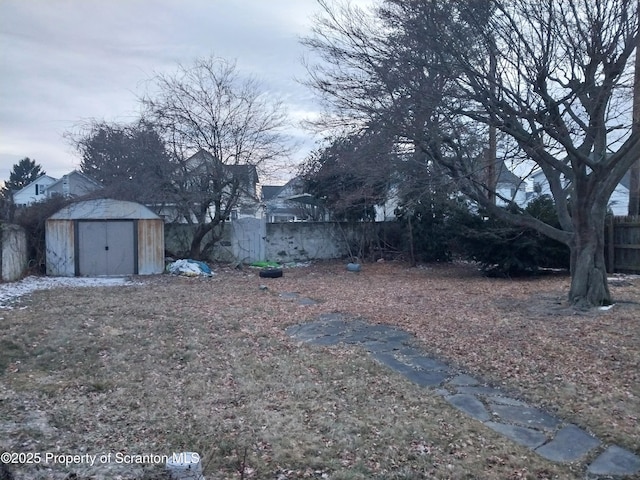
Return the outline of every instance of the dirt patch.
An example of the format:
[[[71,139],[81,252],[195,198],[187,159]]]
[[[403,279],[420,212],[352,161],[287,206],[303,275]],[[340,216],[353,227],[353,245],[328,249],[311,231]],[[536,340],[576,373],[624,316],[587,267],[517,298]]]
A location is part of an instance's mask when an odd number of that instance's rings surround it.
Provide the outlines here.
[[[343,263],[326,263],[286,271],[281,279],[262,279],[252,270],[217,269],[215,278],[152,277],[126,287],[57,289],[35,292],[22,299],[30,307],[2,312],[0,342],[11,342],[12,357],[0,350],[5,366],[0,385],[0,448],[8,451],[138,455],[193,451],[202,453],[209,478],[265,478],[336,478],[584,478],[584,465],[554,465],[459,413],[439,397],[388,371],[360,349],[340,346],[322,348],[299,344],[285,334],[285,328],[333,311],[396,326],[414,333],[424,349],[592,432],[605,441],[640,451],[639,402],[640,309],[631,303],[592,315],[548,314],[534,309],[540,299],[561,297],[568,287],[568,278],[548,277],[532,280],[484,279],[466,265],[413,268],[393,263],[364,265],[362,273],[347,272]],[[71,472],[82,478],[154,478],[162,473],[161,464],[110,464],[96,465],[12,465],[16,478],[64,478]],[[613,293],[623,301],[640,301],[640,285],[634,280]],[[305,306],[279,296],[293,291],[318,303]]]

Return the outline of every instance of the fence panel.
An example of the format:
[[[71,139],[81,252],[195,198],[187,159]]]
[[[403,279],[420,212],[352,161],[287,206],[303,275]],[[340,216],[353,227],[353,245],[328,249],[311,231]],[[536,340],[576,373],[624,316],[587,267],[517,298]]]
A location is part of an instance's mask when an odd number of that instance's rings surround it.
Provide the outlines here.
[[[640,216],[616,216],[610,218],[606,226],[606,237],[607,268],[610,273],[629,273],[640,274]]]

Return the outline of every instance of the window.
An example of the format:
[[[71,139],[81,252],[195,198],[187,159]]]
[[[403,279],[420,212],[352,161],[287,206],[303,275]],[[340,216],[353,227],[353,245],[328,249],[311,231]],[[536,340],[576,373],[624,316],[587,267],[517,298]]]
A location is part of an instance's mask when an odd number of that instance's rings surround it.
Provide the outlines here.
[[[36,196],[38,195],[42,195],[45,193],[46,187],[47,186],[43,185],[36,184],[35,187],[35,192]]]

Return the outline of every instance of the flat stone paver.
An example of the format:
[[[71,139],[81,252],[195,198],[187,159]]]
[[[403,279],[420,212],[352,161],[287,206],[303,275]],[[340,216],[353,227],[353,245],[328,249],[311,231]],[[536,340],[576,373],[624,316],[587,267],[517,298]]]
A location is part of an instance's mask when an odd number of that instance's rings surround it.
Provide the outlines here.
[[[497,397],[503,395],[503,393],[501,390],[490,387],[478,386],[462,386],[457,388],[457,391],[460,393],[476,395],[479,395],[487,397]]]
[[[399,360],[391,353],[387,352],[381,353],[373,353],[372,355],[374,359],[391,369],[395,371],[404,375],[416,371],[413,367],[404,363]]]
[[[496,396],[487,396],[487,400],[492,404],[504,405],[519,406],[524,406],[528,405],[524,402],[507,396],[500,395]]]
[[[407,357],[407,360],[413,365],[424,370],[433,371],[449,371],[449,366],[442,362],[441,361],[423,356],[417,356],[415,357]]]
[[[387,352],[399,349],[402,346],[399,344],[390,344],[386,342],[374,340],[369,340],[362,343],[362,345],[369,353],[378,352],[382,353],[383,352]]]
[[[555,438],[548,443],[540,447],[535,450],[538,454],[552,461],[559,462],[571,462],[576,461],[584,457],[587,453],[600,445],[600,441],[583,430],[573,425],[569,425],[556,433]]]
[[[459,386],[477,386],[481,383],[479,380],[469,375],[464,374],[460,374],[455,377],[448,382],[452,385]]]
[[[602,444],[599,440],[585,431],[523,401],[508,396],[500,389],[488,386],[480,379],[455,370],[441,360],[425,355],[415,343],[412,335],[395,327],[374,324],[338,313],[327,313],[319,316],[316,321],[290,327],[285,330],[290,336],[303,342],[323,346],[331,346],[341,344],[358,345],[366,349],[375,360],[419,386],[431,388],[434,393],[441,396],[453,407],[479,421],[509,439],[532,450],[541,456],[553,462],[575,462],[585,458]],[[585,468],[589,475],[601,475],[607,477],[625,475],[634,475],[640,473],[640,456],[614,445],[610,446]],[[295,293],[281,294],[284,299],[296,301],[302,305],[318,303],[313,300],[304,298]]]
[[[519,444],[529,448],[534,449],[544,444],[548,439],[546,435],[540,431],[528,428],[493,422],[486,422],[485,425],[497,432],[502,434]]]
[[[513,423],[522,426],[544,430],[555,430],[561,423],[559,419],[539,409],[528,406],[522,406],[504,405],[492,404],[492,412],[497,415],[503,422]]]
[[[444,398],[450,403],[460,410],[466,413],[472,417],[483,422],[488,421],[490,416],[483,403],[474,396],[465,394],[457,394]]]
[[[599,475],[633,475],[640,472],[640,457],[625,449],[615,446],[610,446],[599,456],[589,466],[587,470],[590,474]]]
[[[442,385],[447,379],[451,375],[445,371],[433,371],[417,370],[413,370],[404,374],[407,379],[420,386],[427,387],[434,387]]]

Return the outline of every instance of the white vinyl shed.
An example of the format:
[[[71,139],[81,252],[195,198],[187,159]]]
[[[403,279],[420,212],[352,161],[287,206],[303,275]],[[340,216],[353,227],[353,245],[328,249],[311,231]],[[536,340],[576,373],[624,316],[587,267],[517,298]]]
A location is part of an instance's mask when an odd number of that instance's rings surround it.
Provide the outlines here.
[[[133,202],[108,199],[96,199],[74,203],[63,208],[47,219],[45,231],[46,239],[46,271],[48,275],[61,276],[85,276],[124,275],[137,274],[141,275],[162,273],[164,269],[164,221],[145,206]]]

